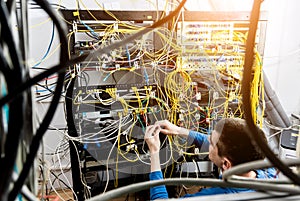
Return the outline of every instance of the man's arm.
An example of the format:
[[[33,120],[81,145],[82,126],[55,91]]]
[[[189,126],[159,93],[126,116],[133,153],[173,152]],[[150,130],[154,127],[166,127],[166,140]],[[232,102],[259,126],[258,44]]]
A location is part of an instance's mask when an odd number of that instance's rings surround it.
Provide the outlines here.
[[[159,154],[160,146],[160,141],[159,137],[160,127],[156,125],[152,125],[147,127],[145,135],[145,140],[149,148],[150,153],[151,167],[150,180],[158,180],[163,179],[162,172],[161,173],[160,158]],[[151,200],[168,198],[168,194],[165,186],[163,185],[161,186],[151,187],[150,190],[150,198]]]
[[[160,120],[162,121],[158,121],[154,124],[159,126],[161,130],[159,131],[162,133],[168,135],[180,136],[181,137],[187,138],[189,144],[193,144],[197,147],[201,149],[201,151],[206,152],[208,151],[209,143],[208,139],[208,135],[195,131],[191,131],[185,128],[177,126],[173,124],[167,120]]]
[[[159,152],[155,152],[157,153],[150,153],[151,167],[151,172],[160,171],[161,171],[160,160]]]
[[[201,149],[200,152],[208,152],[209,146],[209,139],[208,141],[209,135],[203,134],[199,132],[195,131],[189,131],[188,140],[189,143],[192,144],[193,144],[200,149]]]

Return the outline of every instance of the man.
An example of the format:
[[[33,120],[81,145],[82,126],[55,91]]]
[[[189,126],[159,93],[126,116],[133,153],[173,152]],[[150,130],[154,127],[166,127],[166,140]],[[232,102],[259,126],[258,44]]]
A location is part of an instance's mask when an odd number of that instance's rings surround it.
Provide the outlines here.
[[[151,167],[150,180],[156,180],[163,179],[160,164],[159,152],[160,146],[159,134],[160,132],[167,135],[176,135],[187,138],[187,139],[192,141],[197,147],[201,148],[201,146],[209,146],[209,158],[221,171],[225,171],[236,165],[256,160],[264,159],[264,155],[258,147],[252,144],[251,140],[247,134],[247,126],[245,120],[234,118],[226,118],[219,121],[216,125],[211,135],[206,135],[177,126],[166,120],[156,122],[154,125],[148,126],[145,135],[145,140],[148,145],[151,157]],[[203,189],[197,193],[184,195],[184,197],[191,197],[205,195],[223,194],[245,192],[249,192],[254,190],[242,188],[230,188],[212,187]],[[252,178],[276,178],[276,172],[274,168],[270,168],[265,170],[254,170],[239,176],[242,176]],[[150,189],[150,198],[151,200],[168,198],[168,194],[166,190],[165,186],[157,186]],[[261,129],[257,128],[262,138],[266,141],[266,137]]]

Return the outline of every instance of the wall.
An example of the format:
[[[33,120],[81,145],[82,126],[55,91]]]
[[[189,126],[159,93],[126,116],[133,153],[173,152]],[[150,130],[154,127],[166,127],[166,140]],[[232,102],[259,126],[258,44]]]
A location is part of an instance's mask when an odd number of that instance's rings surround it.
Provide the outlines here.
[[[299,114],[300,110],[300,94],[297,88],[300,84],[299,75],[300,77],[300,37],[299,39],[300,29],[297,20],[300,16],[299,10],[300,6],[300,2],[296,0],[292,0],[284,1],[277,0],[273,1],[268,1],[269,15],[269,22],[267,34],[266,43],[264,62],[264,67],[265,71],[268,76],[270,81],[282,104],[288,114],[294,113]]]

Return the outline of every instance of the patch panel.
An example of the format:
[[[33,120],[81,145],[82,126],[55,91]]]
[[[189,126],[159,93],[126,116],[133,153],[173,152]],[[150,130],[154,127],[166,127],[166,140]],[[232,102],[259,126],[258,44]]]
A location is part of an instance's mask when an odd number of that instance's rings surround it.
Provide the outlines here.
[[[182,54],[180,55],[182,62],[181,66],[185,69],[198,70],[207,70],[211,69],[212,71],[219,68],[236,69],[241,69],[244,63],[245,41],[246,34],[249,23],[245,21],[184,21],[178,23],[177,34],[177,44],[183,48]]]
[[[181,45],[185,45],[190,43],[193,42],[200,42],[198,43],[205,42],[203,43],[219,42],[220,40],[225,41],[232,41],[233,39],[233,23],[231,22],[179,22],[178,25],[177,33],[177,37],[178,41],[182,41]]]

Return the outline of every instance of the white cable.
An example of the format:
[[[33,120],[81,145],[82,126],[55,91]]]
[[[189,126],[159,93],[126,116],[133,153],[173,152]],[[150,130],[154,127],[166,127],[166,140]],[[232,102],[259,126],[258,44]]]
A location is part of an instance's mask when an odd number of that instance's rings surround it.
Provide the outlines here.
[[[115,136],[111,138],[107,138],[109,137],[119,130],[118,127],[117,129],[116,127],[114,132],[111,131],[109,135],[101,137],[90,139],[88,139],[94,137],[98,134],[100,134],[99,132],[97,133],[92,134],[88,134],[87,133],[88,137],[85,135],[84,135],[80,137],[84,139],[80,139],[79,142],[84,143],[99,143],[108,141],[116,138],[116,136]],[[118,120],[124,125],[122,126],[125,126],[130,123],[133,121],[129,121],[126,123],[120,121],[122,120]],[[98,141],[97,140],[101,139],[104,138],[104,140]],[[123,132],[125,133],[124,130]]]
[[[282,133],[283,130],[280,130],[271,135],[267,137],[268,139],[268,140],[273,137],[277,135]]]
[[[193,163],[195,167],[196,178],[198,178],[198,166],[197,162],[193,159]],[[200,172],[199,173],[200,175]]]
[[[69,180],[66,176],[63,169],[60,158],[58,155],[57,157],[59,165],[59,168],[61,173],[68,185],[70,187],[72,186]],[[75,193],[72,187],[71,190],[72,188],[72,193],[75,194]]]
[[[79,165],[79,172],[82,185],[89,191],[89,185],[88,187],[84,181],[83,182],[82,175],[83,175],[81,169],[80,165],[81,166],[80,162],[79,153],[77,147],[74,142],[75,141],[71,141],[71,142],[73,145],[75,149],[77,154],[76,153],[77,159],[78,163],[79,161],[78,167]],[[76,193],[75,192],[76,200],[78,200]]]
[[[109,160],[112,152],[115,147],[115,146],[118,141],[118,139],[116,139],[113,145],[112,146],[112,147],[107,158],[106,169],[106,176],[107,174],[106,180],[107,178],[106,183],[106,185],[104,189],[103,193],[105,193],[107,189],[109,181],[109,170],[108,168],[109,164]]]
[[[72,192],[75,196],[75,193],[72,187],[72,186],[69,181],[64,172],[64,168],[62,166],[61,161],[61,157],[63,157],[66,155],[64,154],[61,156],[60,157],[60,153],[64,153],[64,150],[62,151],[60,151],[61,145],[59,145],[65,141],[62,140],[58,145],[56,149],[59,153],[58,153],[54,155],[53,156],[52,160],[54,160],[54,158],[58,158],[57,159],[56,161],[53,161],[53,165],[51,169],[53,170],[51,171],[60,170],[61,174],[67,183],[68,186],[66,187],[70,187],[72,191]],[[63,192],[67,195],[67,193],[65,192],[63,187],[62,186],[60,180],[59,182],[59,178],[57,178],[58,180],[58,184]],[[56,168],[57,161],[59,166]],[[54,188],[54,187],[51,182],[51,187]],[[72,199],[73,199],[73,198],[68,195],[69,198]],[[54,189],[55,191],[56,193],[56,189]],[[53,171],[52,173],[54,174]]]
[[[22,194],[23,194],[28,198],[31,200],[35,201],[39,201],[39,199],[30,191],[26,185],[23,185],[21,190]],[[17,180],[19,176],[14,170],[12,176],[13,181],[17,181]]]
[[[59,194],[61,193],[58,193],[56,189],[54,187],[51,180],[51,177],[49,177],[49,183],[51,187],[52,190],[53,188],[53,190],[56,194],[62,201],[67,201]]]

